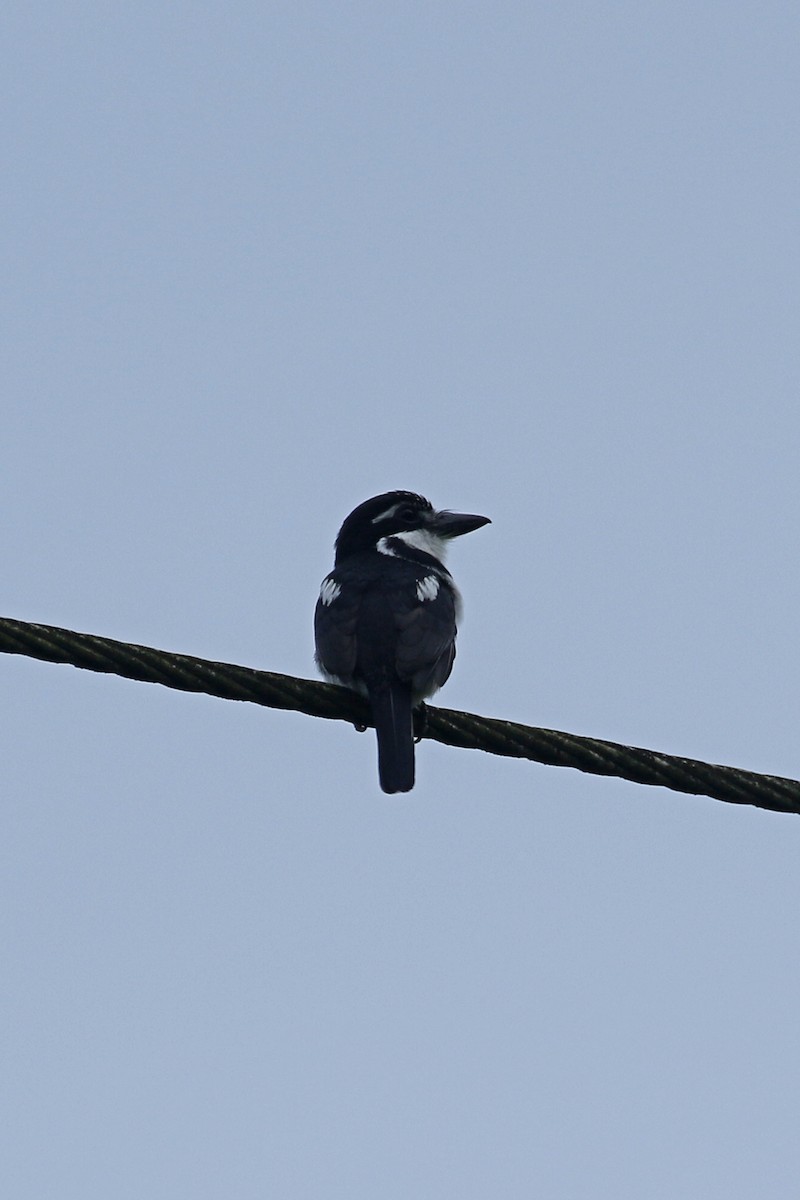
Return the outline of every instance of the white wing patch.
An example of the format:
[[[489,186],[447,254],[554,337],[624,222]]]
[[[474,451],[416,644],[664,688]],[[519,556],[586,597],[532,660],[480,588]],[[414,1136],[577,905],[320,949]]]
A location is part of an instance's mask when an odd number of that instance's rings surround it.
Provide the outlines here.
[[[340,586],[335,580],[330,577],[326,577],[321,586],[319,600],[325,606],[329,606],[335,602],[341,592]]]
[[[439,580],[435,575],[430,575],[417,582],[416,589],[417,598],[422,602],[435,600],[438,594],[440,585]]]

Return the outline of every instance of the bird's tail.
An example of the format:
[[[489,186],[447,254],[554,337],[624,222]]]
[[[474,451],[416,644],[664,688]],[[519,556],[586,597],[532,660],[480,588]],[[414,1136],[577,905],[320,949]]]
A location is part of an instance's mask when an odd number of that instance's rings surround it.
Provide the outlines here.
[[[400,683],[395,683],[382,686],[369,692],[378,745],[378,763],[380,786],[384,792],[390,794],[410,791],[414,785],[414,746],[412,705],[410,688]]]

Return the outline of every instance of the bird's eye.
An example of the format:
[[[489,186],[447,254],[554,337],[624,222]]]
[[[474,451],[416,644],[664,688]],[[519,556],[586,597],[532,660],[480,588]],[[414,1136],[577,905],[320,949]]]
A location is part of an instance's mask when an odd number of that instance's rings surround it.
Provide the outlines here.
[[[416,510],[411,504],[406,504],[399,509],[397,515],[403,522],[410,522],[415,520],[417,516]]]

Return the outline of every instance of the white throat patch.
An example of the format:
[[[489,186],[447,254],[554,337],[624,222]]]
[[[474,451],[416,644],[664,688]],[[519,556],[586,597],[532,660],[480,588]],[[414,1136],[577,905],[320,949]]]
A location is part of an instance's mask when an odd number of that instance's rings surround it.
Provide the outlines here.
[[[447,539],[443,538],[429,529],[422,528],[415,530],[398,532],[392,536],[412,548],[430,555],[442,564],[446,556]]]

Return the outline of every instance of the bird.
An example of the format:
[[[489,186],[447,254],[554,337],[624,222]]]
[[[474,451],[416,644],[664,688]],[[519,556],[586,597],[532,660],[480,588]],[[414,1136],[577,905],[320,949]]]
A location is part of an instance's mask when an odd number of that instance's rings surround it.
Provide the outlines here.
[[[384,794],[407,793],[415,784],[413,711],[438,690],[449,678],[456,652],[457,623],[461,609],[460,595],[444,562],[448,541],[491,523],[488,517],[434,509],[429,500],[411,491],[396,490],[377,495],[360,504],[345,519],[336,537],[334,569],[323,579],[315,611],[315,658],[323,677],[368,697],[377,737],[379,782]]]

